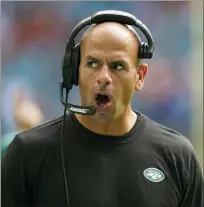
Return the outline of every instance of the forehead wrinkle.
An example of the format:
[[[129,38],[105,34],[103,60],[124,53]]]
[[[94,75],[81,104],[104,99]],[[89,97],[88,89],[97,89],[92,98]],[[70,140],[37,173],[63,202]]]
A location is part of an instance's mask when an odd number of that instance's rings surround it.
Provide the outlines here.
[[[86,51],[88,52],[84,54],[84,58],[87,59],[87,58],[100,59],[100,60],[105,59],[109,59],[114,61],[117,60],[127,60],[128,58],[127,52],[126,54],[124,51],[116,51],[113,53],[109,55],[110,54],[104,53],[106,54],[101,54],[101,51],[98,52],[97,50],[93,50],[91,51]]]

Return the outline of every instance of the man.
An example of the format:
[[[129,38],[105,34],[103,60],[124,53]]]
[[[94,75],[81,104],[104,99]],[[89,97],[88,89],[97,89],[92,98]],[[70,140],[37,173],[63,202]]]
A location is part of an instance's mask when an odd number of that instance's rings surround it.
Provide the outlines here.
[[[2,139],[1,146],[1,156],[4,156],[5,153],[7,148],[10,144],[15,136],[17,134],[23,131],[25,131],[34,127],[38,125],[42,122],[43,118],[43,115],[38,105],[38,104],[31,100],[26,100],[25,93],[24,89],[20,88],[18,89],[17,89],[14,95],[13,104],[13,110],[14,120],[16,124],[17,128],[17,130],[16,131],[12,131],[3,135],[1,139]]]
[[[2,163],[2,206],[66,206],[66,198],[69,197],[69,206],[74,207],[180,207],[202,207],[202,173],[194,150],[190,142],[180,134],[155,122],[144,115],[131,109],[131,100],[135,91],[138,92],[142,89],[148,68],[147,64],[141,64],[138,55],[139,41],[137,37],[128,27],[114,22],[107,22],[93,26],[83,37],[81,43],[81,57],[79,73],[79,86],[82,106],[95,105],[97,114],[90,116],[68,113],[65,124],[65,133],[63,145],[65,167],[62,166],[60,151],[60,140],[63,116],[45,124],[17,135],[10,146]],[[63,175],[65,168],[67,175],[66,183]],[[68,191],[66,195],[66,184]]]

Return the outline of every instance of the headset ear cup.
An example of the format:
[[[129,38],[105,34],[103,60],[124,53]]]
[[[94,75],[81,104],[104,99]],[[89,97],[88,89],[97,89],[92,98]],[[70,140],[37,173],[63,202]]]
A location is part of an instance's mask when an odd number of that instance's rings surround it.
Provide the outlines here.
[[[70,42],[67,42],[64,56],[63,60],[62,75],[63,81],[62,81],[65,86],[66,87],[70,87],[70,83],[69,79],[70,75],[70,68],[72,68],[72,49],[69,43]]]
[[[144,59],[148,59],[152,57],[152,54],[149,53],[148,44],[144,42],[142,42],[140,47],[139,50],[139,58]]]
[[[149,59],[149,55],[148,44],[146,43],[145,42],[143,47],[144,53],[144,57],[147,59]]]
[[[139,58],[143,59],[146,58],[146,43],[142,42],[139,49]]]
[[[72,66],[72,84],[75,84],[73,85],[78,86],[79,71],[80,59],[80,43],[76,45],[75,46],[73,50],[72,63],[73,68]]]
[[[138,55],[138,57],[141,59],[143,59],[143,52],[144,54],[143,49],[143,44],[142,42],[139,48]]]

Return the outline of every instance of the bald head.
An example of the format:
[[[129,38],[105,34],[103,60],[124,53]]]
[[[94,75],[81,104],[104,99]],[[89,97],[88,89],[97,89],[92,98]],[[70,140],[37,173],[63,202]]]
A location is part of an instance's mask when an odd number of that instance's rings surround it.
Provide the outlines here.
[[[120,28],[125,30],[129,30],[130,34],[131,32],[132,34],[136,40],[137,42],[138,40],[138,45],[141,41],[141,40],[139,36],[133,27],[129,25],[122,24],[115,22],[103,22],[105,23],[95,24],[93,25],[86,30],[82,38],[82,41],[86,36],[88,34],[90,34],[88,33],[98,28],[105,28],[110,29],[110,27],[114,27],[115,29],[117,26],[118,30]]]
[[[131,50],[131,52],[135,58],[137,64],[139,63],[138,52],[141,40],[136,32],[131,26],[127,25],[123,25],[119,23],[115,22],[107,22],[103,23],[94,25],[87,30],[83,36],[81,42],[81,48],[83,52],[84,47],[85,45],[86,49],[90,42],[91,43],[100,44],[105,46],[103,47],[109,47],[113,50],[117,50],[121,45],[126,45],[124,46],[128,49],[126,50]]]

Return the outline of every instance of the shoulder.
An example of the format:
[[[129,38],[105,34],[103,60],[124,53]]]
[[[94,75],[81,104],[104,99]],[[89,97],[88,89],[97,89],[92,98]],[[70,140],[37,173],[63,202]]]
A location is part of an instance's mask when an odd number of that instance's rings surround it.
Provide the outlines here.
[[[15,171],[21,170],[17,167],[20,166],[26,167],[30,174],[34,173],[34,171],[38,171],[41,164],[47,159],[51,159],[55,156],[58,149],[59,149],[58,145],[60,139],[62,124],[63,116],[61,116],[48,122],[26,131],[17,134],[14,138],[11,143],[8,147],[2,159],[2,165],[4,170],[8,171],[8,169]],[[36,167],[33,170],[33,164]]]
[[[168,145],[171,147],[183,147],[188,149],[192,151],[193,147],[189,139],[190,138],[188,138],[177,131],[173,129],[159,123],[149,118],[148,119],[144,132],[151,140],[152,142],[159,143],[162,145]]]
[[[38,157],[46,152],[46,154],[52,153],[53,150],[56,150],[56,146],[58,146],[60,142],[60,138],[61,136],[64,117],[63,115],[56,118],[38,126],[28,130],[22,132],[17,134],[16,135],[13,140],[9,146],[7,152],[12,151],[19,150],[21,154],[25,156],[29,156],[34,155],[32,156]],[[66,115],[66,130],[71,131],[73,127],[71,118],[71,114]]]
[[[33,156],[39,155],[45,151],[50,149],[57,145],[56,144],[56,143],[59,139],[61,132],[63,117],[64,116],[60,116],[43,124],[28,130],[16,134],[6,151],[5,156],[9,156],[7,155],[11,154],[15,155],[16,154],[20,154],[23,156],[28,156],[35,155]]]
[[[146,138],[151,144],[151,145],[159,147],[159,146],[166,149],[169,149],[177,151],[177,150],[182,151],[193,153],[194,151],[193,146],[189,138],[188,138],[177,131],[173,129],[159,123],[149,118],[148,117],[145,128],[143,132],[143,133]]]
[[[60,116],[43,124],[31,129],[25,131],[17,134],[16,136],[20,143],[27,145],[40,144],[50,143],[54,141],[56,138],[56,137],[60,136],[60,133],[62,125],[63,118],[64,117]]]

